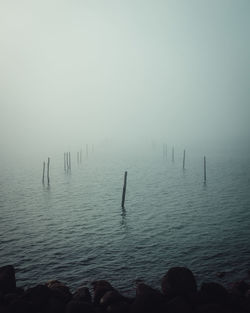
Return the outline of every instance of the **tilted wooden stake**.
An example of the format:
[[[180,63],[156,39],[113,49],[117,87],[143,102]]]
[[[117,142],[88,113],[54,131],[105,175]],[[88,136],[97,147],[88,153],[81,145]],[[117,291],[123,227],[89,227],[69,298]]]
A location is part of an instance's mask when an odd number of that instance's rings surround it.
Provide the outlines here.
[[[49,173],[50,159],[51,158],[48,158],[47,167],[47,179],[48,185],[50,182]]]
[[[121,205],[123,209],[124,208],[125,200],[126,191],[127,179],[127,171],[125,171],[124,176],[124,181],[123,190],[122,197],[122,201]]]
[[[206,158],[204,155],[204,183],[206,183]]]

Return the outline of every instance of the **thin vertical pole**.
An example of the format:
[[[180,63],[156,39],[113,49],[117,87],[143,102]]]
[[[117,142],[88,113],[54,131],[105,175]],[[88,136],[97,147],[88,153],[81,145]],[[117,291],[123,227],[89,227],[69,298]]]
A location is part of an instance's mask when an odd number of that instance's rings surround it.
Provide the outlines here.
[[[69,168],[71,171],[71,153],[69,151]]]
[[[124,176],[124,181],[123,190],[122,197],[122,201],[121,205],[123,209],[124,208],[125,200],[126,191],[127,179],[127,171],[125,171]]]
[[[80,163],[82,163],[82,148],[80,151]]]
[[[66,171],[66,153],[64,151],[64,171]]]
[[[204,155],[204,183],[206,183],[206,158]]]
[[[88,159],[88,144],[86,144],[86,156]]]
[[[43,169],[42,182],[44,184],[45,170],[45,162],[43,162]]]
[[[175,159],[174,158],[174,147],[172,147],[172,161],[173,163]]]
[[[185,150],[184,148],[183,157],[183,171],[185,168]]]
[[[79,152],[77,152],[77,164],[79,164]]]
[[[47,177],[48,185],[50,183],[49,172],[50,162],[50,158],[48,158],[47,167]]]

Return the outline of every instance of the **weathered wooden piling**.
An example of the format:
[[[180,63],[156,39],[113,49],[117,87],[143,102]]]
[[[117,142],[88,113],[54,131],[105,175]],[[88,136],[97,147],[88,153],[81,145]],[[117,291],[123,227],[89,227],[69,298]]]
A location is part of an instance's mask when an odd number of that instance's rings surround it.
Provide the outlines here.
[[[50,165],[50,159],[48,156],[47,169],[47,181],[49,185],[50,183],[49,171]]]
[[[45,162],[43,162],[43,169],[42,182],[44,185],[45,171]]]
[[[184,148],[183,157],[183,171],[185,168],[185,155],[186,153]]]
[[[175,160],[174,155],[174,147],[172,147],[172,162],[176,161]]]
[[[125,171],[124,176],[124,183],[123,187],[122,200],[121,204],[122,208],[124,208],[125,200],[126,191],[127,179],[127,171]]]
[[[71,153],[69,151],[69,168],[71,171]]]
[[[204,156],[204,183],[206,183],[206,156]]]
[[[86,158],[88,158],[88,144],[86,144]]]

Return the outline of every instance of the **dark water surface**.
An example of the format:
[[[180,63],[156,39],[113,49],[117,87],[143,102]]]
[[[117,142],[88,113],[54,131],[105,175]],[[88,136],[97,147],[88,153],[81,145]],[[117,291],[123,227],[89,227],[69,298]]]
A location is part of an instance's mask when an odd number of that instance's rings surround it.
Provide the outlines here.
[[[0,265],[13,264],[17,270],[16,274],[19,286],[30,286],[52,279],[60,279],[73,288],[89,283],[96,279],[108,279],[118,290],[129,293],[133,291],[135,280],[140,279],[159,289],[161,276],[171,267],[179,265],[189,267],[194,273],[198,281],[217,280],[215,272],[226,271],[226,276],[221,282],[226,283],[245,276],[250,267],[250,165],[247,159],[212,157],[207,160],[207,185],[203,184],[203,167],[202,158],[188,159],[185,172],[182,168],[182,161],[177,159],[174,163],[155,157],[140,159],[98,159],[90,156],[88,160],[84,160],[80,167],[73,163],[71,173],[65,173],[61,159],[51,159],[51,184],[43,186],[41,182],[41,164],[14,169],[6,167],[1,170],[0,187]],[[128,170],[128,181],[125,210],[120,209],[124,170]]]

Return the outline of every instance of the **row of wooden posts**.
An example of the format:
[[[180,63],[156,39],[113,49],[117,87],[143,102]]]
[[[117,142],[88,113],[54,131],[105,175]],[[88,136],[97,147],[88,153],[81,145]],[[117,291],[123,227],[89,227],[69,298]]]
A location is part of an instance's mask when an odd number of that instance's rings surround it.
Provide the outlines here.
[[[167,154],[168,149],[167,148],[167,144],[164,144],[163,147],[163,158],[166,159],[167,159],[167,156],[168,152]],[[204,183],[206,183],[206,156],[204,156]],[[186,155],[186,151],[184,148],[183,155],[183,163],[182,161],[183,166],[183,170],[185,170],[185,165]],[[172,147],[172,162],[176,161],[175,160],[175,154],[174,147]]]
[[[66,171],[71,170],[71,156],[70,152],[65,152],[64,155],[64,170]],[[121,206],[123,209],[125,205],[125,201],[127,182],[127,171],[125,171],[124,176],[124,180],[122,196]],[[48,158],[47,165],[47,180],[48,186],[50,183],[49,171],[50,167],[50,158]],[[78,152],[77,153],[77,160],[78,164],[82,162],[82,150]],[[45,172],[46,164],[44,160],[43,165],[43,169],[42,182],[44,185],[45,181]],[[204,185],[206,182],[206,156],[204,156]],[[184,148],[183,155],[183,170],[185,170],[185,164],[186,152]],[[172,150],[172,161],[174,161],[174,147]],[[165,147],[165,152],[167,152],[167,144]]]

